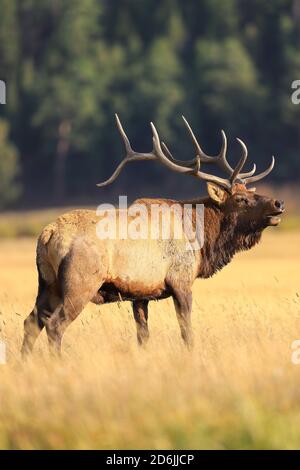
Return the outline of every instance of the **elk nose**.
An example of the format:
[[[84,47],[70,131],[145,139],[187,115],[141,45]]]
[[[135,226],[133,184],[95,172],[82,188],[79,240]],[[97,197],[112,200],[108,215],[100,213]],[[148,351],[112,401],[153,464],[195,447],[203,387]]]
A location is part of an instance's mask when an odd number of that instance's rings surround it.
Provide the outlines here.
[[[274,204],[276,208],[276,209],[281,210],[283,211],[284,209],[284,201],[282,200],[275,200]]]

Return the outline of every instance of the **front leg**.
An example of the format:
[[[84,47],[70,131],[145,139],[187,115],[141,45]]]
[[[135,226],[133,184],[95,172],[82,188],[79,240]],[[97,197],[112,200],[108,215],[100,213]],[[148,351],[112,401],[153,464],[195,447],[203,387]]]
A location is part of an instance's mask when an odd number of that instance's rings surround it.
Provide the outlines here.
[[[191,324],[192,297],[192,293],[188,288],[187,290],[181,289],[173,289],[173,299],[175,307],[176,313],[180,328],[182,338],[188,349],[192,349],[193,345],[193,334]]]
[[[148,306],[149,300],[134,300],[132,303],[133,308],[134,318],[136,322],[137,330],[137,338],[139,345],[145,345],[149,338],[148,321]]]

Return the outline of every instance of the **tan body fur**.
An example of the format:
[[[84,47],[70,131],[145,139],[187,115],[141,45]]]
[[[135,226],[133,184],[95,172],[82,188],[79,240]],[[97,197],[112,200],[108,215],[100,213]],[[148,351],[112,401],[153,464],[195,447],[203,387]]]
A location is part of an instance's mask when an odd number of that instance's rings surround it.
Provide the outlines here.
[[[93,274],[99,284],[99,291],[103,282],[113,284],[120,295],[114,300],[127,299],[143,298],[156,299],[167,294],[169,284],[177,276],[182,282],[190,285],[198,275],[200,259],[200,253],[186,250],[186,239],[176,240],[132,240],[128,239],[104,240],[99,239],[96,232],[96,228],[99,218],[94,211],[84,210],[76,210],[58,217],[56,222],[51,224],[44,229],[38,241],[37,252],[37,259],[43,279],[50,284],[56,281],[62,261],[67,257],[79,252],[86,253],[82,260],[83,264],[77,263],[74,275],[81,276],[83,280],[88,275],[85,271],[86,258],[91,257],[96,268]],[[103,300],[109,301],[109,298]]]

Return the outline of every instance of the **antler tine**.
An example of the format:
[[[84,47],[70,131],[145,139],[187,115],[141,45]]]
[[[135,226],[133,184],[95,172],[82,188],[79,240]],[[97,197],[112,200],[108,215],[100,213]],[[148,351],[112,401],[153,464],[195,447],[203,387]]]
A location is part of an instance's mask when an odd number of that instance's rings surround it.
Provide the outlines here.
[[[168,158],[163,152],[161,147],[160,140],[158,133],[152,121],[150,124],[152,130],[153,138],[152,136],[153,144],[153,154],[155,154],[158,160],[166,166],[175,171],[179,173],[191,173],[191,169],[178,164]]]
[[[225,188],[229,189],[231,185],[230,184],[229,180],[221,178],[217,176],[208,174],[200,171],[201,160],[199,155],[195,159],[195,165],[194,169],[189,167],[185,167],[181,164],[179,165],[175,163],[171,160],[164,154],[162,150],[158,133],[152,121],[150,124],[152,129],[153,135],[153,152],[164,165],[176,172],[181,173],[189,174],[194,176],[199,179],[203,179],[203,180],[217,183]]]
[[[253,176],[256,170],[256,164],[253,164],[253,167],[251,171],[244,173],[239,174],[239,177],[240,179],[244,179],[248,177]]]
[[[222,128],[221,132],[222,140],[222,145],[218,160],[217,161],[217,162],[222,169],[229,174],[231,174],[233,171],[232,167],[229,164],[226,158],[227,148],[227,138],[224,130]]]
[[[271,165],[263,172],[257,175],[249,177],[244,179],[245,184],[250,184],[258,181],[262,179],[268,175],[273,169],[275,164],[275,158],[273,155],[272,158]]]
[[[197,152],[200,156],[201,162],[208,163],[214,163],[218,164],[220,168],[226,172],[232,177],[235,170],[231,167],[226,158],[227,148],[227,138],[224,130],[221,130],[222,142],[222,146],[219,155],[213,157],[205,154],[201,148],[199,143],[196,138],[194,133],[186,118],[182,116],[183,120],[188,131],[191,136]],[[238,178],[242,179],[253,176],[256,170],[256,166],[254,163],[252,170],[248,172],[239,174],[235,176],[235,178],[240,177]],[[196,162],[196,159],[189,161],[193,166]],[[244,166],[242,164],[241,168]]]
[[[124,143],[127,154],[126,157],[128,157],[134,154],[134,152],[132,148],[129,140],[124,130],[120,120],[117,114],[115,114],[116,123],[121,136]]]
[[[124,130],[120,120],[117,114],[115,114],[116,122],[119,131],[125,146],[126,151],[126,155],[125,157],[116,169],[110,178],[103,182],[96,185],[99,187],[103,187],[110,184],[118,177],[126,163],[131,161],[148,160],[153,160],[157,157],[152,153],[143,153],[135,152],[132,148],[129,140]]]
[[[174,158],[171,152],[167,146],[164,142],[161,142],[161,147],[162,147],[164,152],[169,159],[170,160],[174,163],[178,164],[179,165],[183,165],[187,167],[194,168],[194,167],[197,163],[197,157],[193,159],[184,161],[181,161]]]
[[[175,162],[176,159],[173,156],[171,152],[165,143],[162,140],[161,145],[163,148],[165,153],[170,160]]]
[[[247,147],[241,139],[237,138],[237,140],[240,144],[242,148],[242,156],[234,170],[232,175],[230,178],[231,184],[233,184],[236,180],[236,179],[240,178],[240,172],[242,169],[247,159],[248,153]]]
[[[103,187],[108,185],[112,183],[118,177],[121,172],[123,168],[129,160],[128,159],[124,159],[118,166],[110,178],[101,183],[99,183],[95,186],[99,187]]]
[[[227,138],[224,130],[221,130],[222,142],[220,153],[216,156],[208,156],[202,149],[197,139],[196,138],[194,133],[186,118],[183,115],[182,118],[195,146],[196,152],[201,158],[201,162],[206,163],[214,163],[218,164],[220,168],[230,175],[232,175],[233,171],[234,171],[229,164],[226,158],[227,148]]]
[[[139,152],[134,151],[131,146],[130,142],[123,128],[119,118],[117,114],[115,114],[117,126],[120,133],[125,146],[126,151],[126,155],[125,159],[127,159],[127,161],[144,160],[152,160],[155,158],[152,152],[145,153]]]
[[[191,137],[195,147],[196,151],[196,153],[201,157],[199,158],[203,157],[203,161],[207,160],[207,158],[209,158],[202,150],[197,140],[193,131],[186,118],[182,115],[182,118],[187,129]]]
[[[191,166],[184,166],[182,161],[179,162],[172,157],[171,153],[165,144],[163,145],[167,150],[167,157],[163,152],[161,147],[159,135],[153,122],[150,123],[153,135],[153,152],[157,157],[161,163],[173,170],[179,173],[191,174],[200,177],[199,175],[204,175],[209,176],[199,171],[201,162],[199,156],[189,162]]]

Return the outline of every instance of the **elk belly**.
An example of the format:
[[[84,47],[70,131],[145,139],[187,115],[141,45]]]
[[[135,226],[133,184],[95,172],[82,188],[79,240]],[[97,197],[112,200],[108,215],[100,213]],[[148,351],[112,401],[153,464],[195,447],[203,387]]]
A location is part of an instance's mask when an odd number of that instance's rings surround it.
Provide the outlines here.
[[[155,299],[162,298],[166,293],[166,286],[164,282],[160,284],[150,284],[146,283],[141,280],[131,279],[128,276],[124,278],[119,278],[113,279],[111,283],[106,285],[102,286],[101,291],[102,293],[102,288],[108,290],[112,293],[115,289],[115,294],[119,297],[115,300],[131,300],[139,298],[144,298]]]

